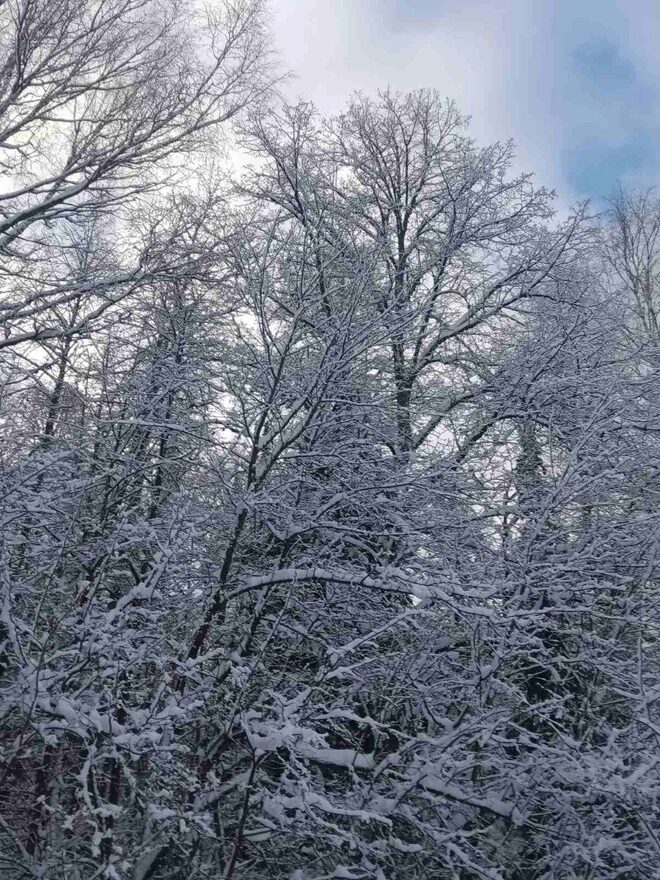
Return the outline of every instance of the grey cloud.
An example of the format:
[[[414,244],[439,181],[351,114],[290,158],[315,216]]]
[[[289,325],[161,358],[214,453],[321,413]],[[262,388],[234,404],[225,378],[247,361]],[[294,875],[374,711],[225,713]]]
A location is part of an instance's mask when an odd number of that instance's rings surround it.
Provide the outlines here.
[[[478,0],[363,0],[277,0],[274,6],[275,37],[286,64],[299,75],[289,90],[290,96],[311,98],[323,111],[340,111],[353,89],[369,93],[388,86],[400,90],[428,86],[456,99],[461,109],[473,117],[473,133],[482,142],[512,137],[518,145],[518,167],[537,172],[538,180],[558,190],[563,205],[576,197],[605,195],[620,179],[644,185],[653,182],[659,169],[652,144],[659,134],[660,114],[656,81],[659,67],[652,36],[660,21],[654,0],[631,0],[624,6],[607,0],[577,2],[546,0],[532,5],[524,0],[507,0],[496,5]]]

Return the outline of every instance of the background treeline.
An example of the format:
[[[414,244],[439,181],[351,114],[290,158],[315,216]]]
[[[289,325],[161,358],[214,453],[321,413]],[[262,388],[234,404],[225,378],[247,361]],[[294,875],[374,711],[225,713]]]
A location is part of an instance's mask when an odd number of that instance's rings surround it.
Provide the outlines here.
[[[0,11],[0,876],[9,880],[323,880],[645,880],[660,876],[660,631],[657,552],[660,535],[660,203],[655,193],[619,193],[600,218],[581,207],[563,222],[553,215],[551,194],[512,172],[511,145],[475,145],[457,108],[430,91],[354,98],[340,116],[326,119],[307,104],[287,107],[278,97],[260,0],[223,0],[207,8],[180,0],[5,0]],[[230,128],[242,160],[232,176],[221,159]]]

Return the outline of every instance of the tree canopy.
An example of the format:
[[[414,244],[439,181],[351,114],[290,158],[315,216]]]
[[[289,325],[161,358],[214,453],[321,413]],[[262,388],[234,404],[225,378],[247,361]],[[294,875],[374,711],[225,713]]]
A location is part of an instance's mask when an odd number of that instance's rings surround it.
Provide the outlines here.
[[[0,8],[0,419],[0,875],[11,880],[258,880],[643,880],[660,876],[660,672],[658,562],[660,467],[659,303],[660,205],[656,192],[618,192],[600,217],[581,204],[563,221],[553,213],[552,193],[513,171],[511,144],[477,145],[457,107],[431,90],[352,97],[337,117],[280,99],[261,0],[223,0],[206,9],[185,0],[7,0]],[[230,173],[217,157],[240,149],[241,168]]]

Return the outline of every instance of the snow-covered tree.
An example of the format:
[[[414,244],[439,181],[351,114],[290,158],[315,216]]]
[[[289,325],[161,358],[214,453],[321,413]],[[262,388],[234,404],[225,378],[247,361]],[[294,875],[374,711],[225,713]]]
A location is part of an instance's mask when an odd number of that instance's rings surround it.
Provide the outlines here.
[[[9,878],[164,880],[204,877],[287,880],[427,880],[639,880],[657,875],[658,774],[658,376],[649,269],[630,263],[631,245],[654,231],[622,195],[619,213],[596,230],[581,208],[563,224],[552,218],[550,194],[510,172],[511,146],[476,147],[457,109],[428,92],[354,99],[339,117],[325,120],[310,106],[253,107],[270,82],[259,4],[226,3],[198,30],[197,7],[150,2],[51,4],[26,1],[7,7],[5,83],[12,130],[5,136],[7,173],[19,182],[4,202],[0,497],[0,872]],[[193,157],[210,150],[209,130],[250,104],[238,134],[253,163],[233,185],[194,177]],[[40,138],[58,143],[53,170],[41,168]],[[186,191],[175,185],[184,162],[191,177]]]

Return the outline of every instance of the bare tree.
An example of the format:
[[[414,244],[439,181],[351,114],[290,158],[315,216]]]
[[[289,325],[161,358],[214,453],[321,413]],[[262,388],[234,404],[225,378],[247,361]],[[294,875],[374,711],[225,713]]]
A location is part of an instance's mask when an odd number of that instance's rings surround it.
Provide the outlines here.
[[[566,225],[553,222],[549,194],[509,174],[510,147],[476,148],[455,108],[427,92],[354,99],[345,115],[325,121],[308,105],[254,113],[242,131],[257,161],[232,191],[194,181],[185,193],[171,181],[212,129],[203,120],[176,146],[161,142],[159,88],[131,75],[94,97],[93,107],[133,94],[141,126],[155,119],[154,151],[122,164],[20,230],[7,246],[17,302],[0,368],[3,433],[0,466],[0,870],[10,878],[145,880],[216,877],[226,880],[396,880],[643,879],[657,874],[658,766],[658,374],[645,327],[629,320],[633,282],[613,287],[582,209]],[[179,56],[188,25],[163,30],[168,5],[121,6],[138,35],[154,27],[153,69],[170,82],[155,50],[160,44],[179,86],[204,70]],[[265,69],[241,67],[241,101],[261,91]],[[45,138],[72,122],[64,115],[43,124]],[[106,124],[88,135],[104,151]],[[110,289],[128,263],[140,270]],[[232,21],[253,9],[227,6]],[[211,115],[223,119],[226,93]]]
[[[657,342],[659,329],[658,318],[658,300],[660,288],[660,199],[653,187],[644,192],[630,193],[620,189],[611,200],[604,231],[605,258],[614,274],[615,283],[627,290],[632,296],[633,307],[641,329],[650,339]]]
[[[477,149],[465,132],[465,122],[452,103],[443,103],[436,94],[422,91],[408,95],[382,94],[376,102],[358,97],[324,134],[307,105],[285,112],[285,118],[260,120],[255,127],[256,139],[272,163],[246,186],[265,199],[278,203],[314,233],[317,249],[354,249],[365,257],[372,279],[374,306],[389,332],[388,357],[380,366],[393,385],[391,407],[396,428],[391,442],[404,456],[424,446],[458,403],[469,401],[473,390],[465,384],[465,363],[475,364],[475,348],[489,348],[494,325],[506,322],[532,296],[568,268],[579,249],[580,215],[551,233],[544,223],[552,213],[547,191],[533,187],[529,176],[507,179],[512,150],[510,144]]]
[[[261,3],[245,1],[210,6],[205,14],[181,0],[105,0],[101,3],[35,0],[16,0],[2,5],[0,25],[1,112],[0,161],[5,183],[0,201],[0,251],[3,255],[0,347],[70,335],[84,331],[109,308],[126,297],[148,277],[172,270],[153,249],[152,235],[140,237],[132,219],[137,209],[143,212],[147,196],[180,177],[195,149],[212,143],[217,126],[263,95],[271,84]],[[56,231],[64,223],[89,222],[92,216],[107,217],[123,255],[113,270],[65,280],[52,273],[52,252],[61,246]],[[78,305],[75,323],[63,326],[52,310],[75,301]]]

